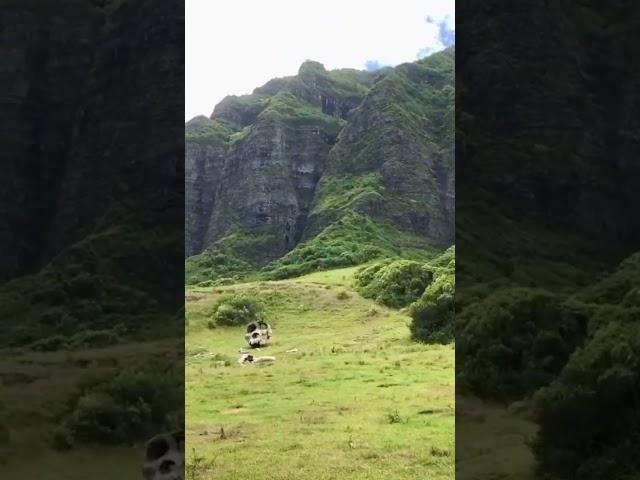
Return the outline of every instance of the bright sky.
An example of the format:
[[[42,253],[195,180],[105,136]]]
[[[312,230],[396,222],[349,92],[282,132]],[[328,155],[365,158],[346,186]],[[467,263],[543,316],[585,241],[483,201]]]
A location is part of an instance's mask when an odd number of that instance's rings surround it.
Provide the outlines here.
[[[186,0],[186,25],[185,120],[201,114],[209,116],[218,102],[228,94],[244,95],[273,78],[296,74],[301,63],[307,59],[319,61],[328,69],[347,67],[365,69],[367,62],[383,65],[393,65],[416,60],[428,52],[442,49],[444,38],[455,26],[455,0],[325,0],[316,2],[296,0]]]

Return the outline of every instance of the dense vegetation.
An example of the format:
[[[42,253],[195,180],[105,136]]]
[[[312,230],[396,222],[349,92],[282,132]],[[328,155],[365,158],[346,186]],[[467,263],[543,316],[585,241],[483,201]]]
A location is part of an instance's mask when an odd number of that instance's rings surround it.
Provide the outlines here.
[[[355,276],[357,286],[364,298],[371,298],[384,305],[395,308],[399,308],[409,305],[418,299],[433,280],[433,272],[429,269],[428,265],[414,261],[402,260],[387,260],[362,269]]]
[[[639,470],[640,465],[634,453],[640,446],[637,398],[640,391],[640,333],[637,322],[640,317],[640,304],[638,300],[638,286],[640,282],[640,252],[621,262],[619,267],[600,281],[579,291],[572,299],[585,305],[582,315],[587,318],[588,334],[582,347],[575,350],[557,377],[534,395],[533,407],[536,419],[541,428],[534,446],[542,471],[553,471],[565,476],[576,472],[582,478],[588,479],[621,477]]]
[[[639,78],[638,68],[626,59],[638,56],[638,12],[628,2],[603,4],[589,0],[577,3],[549,2],[543,8],[533,3],[522,3],[516,8],[503,8],[495,2],[472,0],[466,3],[458,24],[472,48],[458,51],[458,75],[456,85],[456,243],[458,254],[456,318],[458,390],[508,404],[502,415],[521,422],[526,418],[534,421],[527,461],[538,466],[537,477],[555,479],[637,478],[640,470],[635,452],[640,448],[637,345],[637,253],[640,243],[640,223],[634,210],[640,199],[637,137],[638,93],[632,87]],[[516,464],[511,448],[502,446],[483,458],[497,465],[506,455]],[[501,421],[497,419],[483,430],[488,440]],[[461,452],[477,440],[460,436]]]
[[[233,123],[218,119],[210,119],[204,116],[198,116],[186,123],[185,130],[185,142],[198,143],[206,145],[219,146],[226,146],[231,140],[233,134],[237,133],[238,129]]]
[[[354,285],[362,296],[370,298],[383,305],[395,308],[407,307],[412,320],[410,327],[411,335],[414,340],[429,343],[448,343],[454,339],[455,310],[454,306],[455,288],[455,249],[452,247],[442,254],[428,261],[421,262],[403,259],[388,259],[365,266],[357,270],[354,276]]]
[[[432,255],[433,248],[423,238],[400,231],[388,225],[379,223],[360,214],[351,212],[329,226],[319,234],[308,241],[302,243],[286,255],[263,268],[262,273],[266,279],[280,279],[293,277],[319,270],[362,264],[376,258],[397,257],[424,259]]]
[[[640,366],[637,359],[640,345],[636,322],[640,317],[638,290],[640,283],[640,254],[635,254],[620,263],[619,267],[582,287],[568,283],[554,291],[545,288],[523,287],[505,277],[462,289],[457,315],[458,385],[461,390],[503,402],[526,399],[539,429],[532,444],[540,472],[554,472],[557,478],[589,478],[620,477],[638,470],[638,465],[632,452],[640,446],[637,420]],[[598,274],[593,270],[585,270],[594,280]],[[535,279],[535,270],[527,273]],[[563,278],[576,278],[572,273]]]
[[[68,400],[68,409],[64,412],[52,437],[53,446],[58,449],[69,449],[77,442],[84,444],[120,444],[147,440],[159,430],[169,427],[176,428],[180,427],[179,413],[183,403],[182,396],[182,373],[173,365],[169,363],[160,364],[155,362],[153,366],[143,365],[109,373],[83,381]]]
[[[39,273],[19,278],[0,286],[0,314],[6,321],[0,337],[0,346],[21,347],[38,341],[41,347],[49,336],[64,335],[68,339],[59,346],[90,343],[88,331],[110,331],[116,337],[126,340],[140,338],[138,334],[151,324],[162,325],[177,332],[180,327],[166,311],[166,302],[176,303],[176,298],[162,294],[167,285],[175,284],[175,279],[158,280],[162,275],[162,268],[147,252],[165,253],[168,258],[175,257],[176,246],[180,240],[174,235],[157,239],[158,230],[152,229],[146,230],[122,225],[102,234],[91,236],[65,250]],[[120,255],[119,260],[112,260],[111,256],[116,249]]]
[[[453,270],[436,276],[434,281],[427,287],[419,299],[410,306],[410,314],[413,320],[410,326],[412,338],[419,341],[431,343],[447,343],[453,340],[455,336],[455,274]]]
[[[265,320],[265,312],[264,305],[258,300],[246,295],[229,295],[221,298],[213,308],[211,319],[208,324],[209,327],[222,326],[244,326],[254,321]]]

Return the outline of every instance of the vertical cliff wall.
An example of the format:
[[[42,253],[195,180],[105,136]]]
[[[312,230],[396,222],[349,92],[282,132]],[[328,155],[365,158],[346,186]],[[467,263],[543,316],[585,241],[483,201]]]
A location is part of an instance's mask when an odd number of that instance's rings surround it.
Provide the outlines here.
[[[183,146],[175,140],[181,137],[183,58],[172,47],[182,41],[185,17],[181,1],[157,2],[146,0],[130,0],[97,7],[91,2],[61,2],[12,2],[0,11],[0,54],[4,60],[0,69],[0,81],[6,94],[0,98],[4,144],[0,152],[5,180],[0,195],[0,273],[0,281],[35,272],[68,247],[88,237],[129,225],[176,225],[182,216],[182,193]]]

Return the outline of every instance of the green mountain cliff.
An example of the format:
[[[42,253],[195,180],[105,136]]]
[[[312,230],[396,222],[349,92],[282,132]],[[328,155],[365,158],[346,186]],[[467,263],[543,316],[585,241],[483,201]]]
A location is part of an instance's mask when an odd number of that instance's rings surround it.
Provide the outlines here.
[[[424,258],[453,245],[454,171],[453,125],[454,111],[454,49],[449,49],[416,62],[371,72],[346,69],[328,71],[318,62],[306,61],[295,76],[272,80],[249,95],[227,97],[216,106],[210,118],[197,117],[185,124],[186,227],[187,283],[218,281],[260,271],[266,278],[284,278],[324,268],[352,265],[382,257]]]

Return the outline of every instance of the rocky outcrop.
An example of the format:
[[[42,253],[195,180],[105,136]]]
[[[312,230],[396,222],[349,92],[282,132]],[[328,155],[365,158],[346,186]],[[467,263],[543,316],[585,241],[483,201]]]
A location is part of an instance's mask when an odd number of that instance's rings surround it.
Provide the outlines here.
[[[198,188],[207,191],[215,190],[216,207],[212,209],[202,246],[209,246],[229,233],[240,232],[258,235],[260,248],[253,253],[245,252],[252,260],[261,261],[277,258],[296,245],[301,238],[316,186],[324,167],[325,160],[335,138],[324,128],[311,122],[291,124],[277,115],[264,115],[259,118],[245,138],[231,146],[217,180],[211,183],[197,182]]]
[[[185,146],[185,257],[200,253],[205,247],[204,243],[209,225],[209,221],[214,210],[215,200],[226,152],[225,147],[191,142],[187,142]]]

